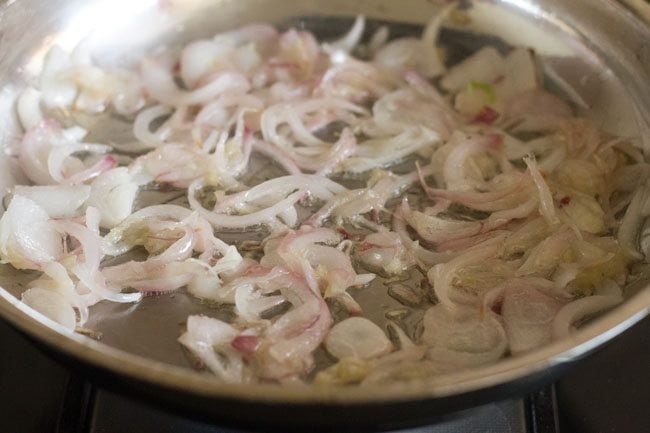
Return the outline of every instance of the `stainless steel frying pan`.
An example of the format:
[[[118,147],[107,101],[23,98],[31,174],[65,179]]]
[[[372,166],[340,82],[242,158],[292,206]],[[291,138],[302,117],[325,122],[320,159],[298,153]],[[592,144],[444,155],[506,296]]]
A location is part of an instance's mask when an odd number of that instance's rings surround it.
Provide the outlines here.
[[[639,277],[626,288],[626,302],[580,329],[568,339],[487,367],[436,377],[416,383],[340,389],[223,384],[212,376],[192,370],[175,340],[188,314],[215,312],[180,292],[171,296],[148,298],[136,306],[100,304],[93,308],[90,326],[104,335],[101,340],[67,332],[20,303],[20,279],[5,270],[0,275],[0,316],[61,360],[85,371],[105,386],[154,400],[168,407],[238,427],[263,427],[284,430],[305,428],[327,430],[387,429],[421,424],[460,409],[525,392],[552,380],[573,363],[644,317],[650,310],[649,270],[638,268]],[[326,38],[344,32],[354,15],[364,13],[372,23],[392,23],[393,34],[412,32],[433,14],[436,4],[423,0],[58,0],[0,0],[0,137],[7,146],[20,134],[13,108],[19,89],[36,80],[43,57],[54,43],[70,49],[86,38],[99,64],[130,64],[144,51],[161,44],[178,44],[253,21],[268,21],[282,25],[304,26]],[[478,0],[467,4],[471,25],[448,28],[441,37],[452,58],[487,43],[531,45],[540,54],[545,71],[558,91],[571,90],[590,116],[604,128],[619,135],[637,138],[650,150],[650,30],[631,13],[612,0]],[[118,140],[126,134],[109,119],[99,119],[93,132],[100,138]],[[358,295],[371,316],[381,317],[391,298]]]

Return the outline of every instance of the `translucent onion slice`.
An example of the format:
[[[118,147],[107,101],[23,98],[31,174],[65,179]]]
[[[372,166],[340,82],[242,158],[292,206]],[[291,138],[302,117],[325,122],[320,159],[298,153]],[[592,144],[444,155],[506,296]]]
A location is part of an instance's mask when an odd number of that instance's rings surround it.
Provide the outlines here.
[[[531,174],[539,195],[539,209],[540,213],[545,219],[548,224],[552,226],[560,223],[549,187],[539,170],[534,156],[528,156],[523,158]]]
[[[33,201],[19,195],[14,195],[9,207],[0,220],[0,256],[3,261],[10,263],[18,269],[39,269],[40,265],[58,259],[63,253],[63,240],[61,235],[57,232],[45,210]]]
[[[31,288],[21,294],[21,299],[24,303],[40,313],[71,331],[75,329],[76,325],[76,314],[70,302],[65,296],[58,292],[39,288]]]
[[[594,295],[585,297],[569,303],[559,310],[552,323],[552,334],[554,339],[566,338],[570,336],[575,324],[591,315],[607,310],[621,303],[624,299],[619,295]]]
[[[187,320],[187,331],[177,340],[185,346],[207,366],[215,375],[226,382],[242,382],[244,378],[244,363],[241,355],[230,343],[235,339],[239,332],[230,325],[217,319],[201,316],[189,316]]]
[[[327,350],[331,355],[339,359],[343,359],[349,357],[354,357],[362,359],[369,359],[378,357],[390,352],[393,346],[382,329],[368,319],[361,317],[351,317],[338,323],[331,328],[324,342]]]
[[[92,183],[88,201],[88,206],[93,206],[98,209],[101,215],[100,225],[104,228],[111,229],[128,217],[132,212],[139,188],[139,187],[133,180],[128,168],[124,167],[119,167],[107,171],[98,176]]]
[[[220,95],[227,93],[245,93],[250,89],[250,85],[247,79],[241,74],[234,72],[222,72],[218,74],[206,84],[191,91],[180,90],[175,83],[172,74],[160,61],[152,59],[144,59],[141,63],[141,68],[142,80],[149,95],[156,100],[168,106],[184,106],[205,103]]]
[[[505,293],[501,310],[501,314],[504,320],[505,329],[508,336],[510,350],[512,354],[516,354],[534,349],[550,341],[551,337],[551,326],[554,318],[562,306],[562,302],[544,293],[532,286],[510,284]]]
[[[483,225],[479,222],[444,219],[440,217],[428,215],[422,212],[411,210],[406,201],[404,200],[401,207],[402,215],[412,228],[425,240],[434,244],[454,239],[471,237],[480,233]]]
[[[37,90],[31,87],[29,87],[23,91],[19,97],[17,103],[17,113],[22,126],[26,130],[36,127],[39,124],[44,120],[43,114],[40,107],[41,93]]]
[[[505,330],[494,313],[489,313],[481,318],[474,309],[461,310],[453,312],[442,305],[437,305],[427,310],[423,319],[424,331],[421,338],[422,342],[429,347],[427,357],[447,370],[456,370],[464,368],[492,363],[504,355],[508,347],[508,341]]]
[[[347,158],[340,161],[334,170],[336,172],[359,173],[363,173],[375,168],[382,168],[391,166],[397,164],[410,155],[426,149],[433,148],[439,142],[440,136],[435,132],[421,126],[405,128],[404,131],[397,135],[388,137],[370,139],[360,143],[356,146],[353,153]]]
[[[359,260],[368,269],[374,272],[378,270],[388,275],[397,275],[401,274],[414,265],[415,259],[407,252],[398,233],[392,232],[381,232],[368,235],[362,243],[356,244],[355,253]]]
[[[471,81],[475,81],[487,83],[491,83],[504,73],[504,63],[502,57],[495,48],[491,46],[487,46],[482,48],[474,53],[458,64],[449,69],[440,82],[442,88],[448,91],[457,92],[461,90]]]
[[[640,186],[634,194],[629,206],[626,211],[617,234],[618,239],[622,248],[628,256],[637,259],[643,258],[643,255],[639,251],[638,235],[646,217],[650,215],[650,185],[646,184]]]
[[[14,193],[27,198],[33,201],[41,207],[52,218],[74,217],[83,213],[84,206],[90,196],[91,187],[87,185],[74,185],[76,186],[64,185],[28,186],[19,185],[14,188]]]
[[[42,93],[42,99],[46,106],[51,107],[69,107],[73,102],[77,94],[78,90],[73,78],[69,73],[73,64],[69,54],[56,44],[48,52],[44,60],[43,68],[40,78],[40,89]]]
[[[335,50],[339,50],[349,54],[360,41],[365,27],[365,17],[362,15],[358,15],[348,33],[339,39],[329,43],[326,45]]]

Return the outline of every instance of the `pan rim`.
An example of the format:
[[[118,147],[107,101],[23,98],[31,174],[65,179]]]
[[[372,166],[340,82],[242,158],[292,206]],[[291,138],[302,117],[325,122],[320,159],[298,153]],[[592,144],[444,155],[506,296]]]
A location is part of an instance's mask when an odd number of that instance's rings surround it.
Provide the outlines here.
[[[185,367],[176,366],[136,355],[70,331],[27,306],[0,286],[0,315],[15,327],[55,349],[93,366],[117,375],[146,382],[172,390],[187,392],[205,397],[235,399],[252,403],[341,405],[392,403],[455,396],[509,383],[580,358],[610,340],[650,314],[650,284],[621,305],[574,333],[568,338],[557,341],[524,355],[503,359],[492,365],[412,382],[356,387],[281,386],[273,384],[234,384],[224,383],[214,376],[201,373]]]

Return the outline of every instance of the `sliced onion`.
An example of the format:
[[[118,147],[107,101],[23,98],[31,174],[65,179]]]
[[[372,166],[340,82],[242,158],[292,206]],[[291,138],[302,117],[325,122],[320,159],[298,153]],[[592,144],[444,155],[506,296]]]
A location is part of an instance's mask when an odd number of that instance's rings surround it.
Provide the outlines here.
[[[351,317],[338,323],[331,328],[324,342],[327,350],[331,355],[339,359],[350,357],[365,359],[369,359],[378,357],[390,352],[393,346],[382,329],[368,319],[361,317]]]
[[[346,53],[350,53],[359,43],[363,34],[365,26],[365,17],[362,15],[357,15],[353,24],[348,33],[339,39],[333,42],[326,44],[330,47],[335,50],[340,50]]]
[[[183,50],[180,61],[180,74],[183,81],[189,88],[194,88],[201,78],[205,77],[209,72],[213,71],[216,65],[223,63],[227,66],[236,46],[223,38],[220,38],[219,43],[209,40],[200,40],[194,41],[187,45]]]
[[[332,321],[328,307],[319,294],[310,289],[303,279],[287,276],[275,281],[280,284],[280,291],[293,306],[290,310],[274,322],[265,335],[265,341],[257,354],[261,363],[263,377],[278,378],[303,373],[312,368],[313,364],[312,352],[318,347],[326,336]]]
[[[19,119],[24,129],[28,130],[35,127],[43,122],[44,118],[40,106],[41,93],[37,90],[31,87],[29,87],[23,91],[19,97],[17,103],[17,111]]]
[[[22,170],[29,178],[33,182],[37,184],[50,184],[54,182],[49,172],[47,161],[50,147],[52,143],[53,139],[60,136],[60,126],[55,122],[51,120],[47,120],[28,130],[27,130],[22,140],[19,152],[19,160]]]
[[[330,180],[319,176],[303,174],[304,175],[295,175],[283,176],[272,179],[257,185],[244,192],[227,196],[220,200],[215,207],[217,211],[242,208],[249,204],[260,205],[267,205],[277,201],[293,191],[301,189],[306,191],[313,198],[319,200],[327,200],[336,195],[348,190],[336,182]]]
[[[199,282],[195,280],[188,285],[188,290],[195,296],[199,298],[229,304],[236,304],[236,293],[242,288],[246,287],[263,286],[265,282],[271,281],[280,276],[285,275],[287,271],[279,267],[268,268],[247,262],[248,258],[239,261],[238,265],[224,271],[224,278],[228,279],[226,276],[233,271],[242,274],[231,279],[222,285],[220,281],[212,275],[210,275],[202,281],[202,285],[198,285]],[[252,268],[262,268],[258,275],[252,275],[247,272]],[[262,290],[265,295],[267,290]]]
[[[407,127],[425,127],[447,139],[456,127],[456,120],[454,112],[432,86],[420,77],[414,74],[409,74],[406,79],[411,83],[411,88],[402,88],[389,93],[385,92],[373,105],[373,121],[380,132],[400,132]]]
[[[456,276],[458,271],[467,266],[479,263],[493,257],[498,249],[499,238],[494,238],[479,245],[445,263],[441,263],[436,265],[428,271],[427,276],[441,305],[448,309],[453,310],[459,308],[459,304],[472,304],[478,303],[478,297],[465,293],[453,287],[453,281]]]
[[[448,220],[435,216],[431,216],[421,212],[411,210],[406,200],[403,200],[401,207],[402,215],[409,224],[423,239],[434,244],[453,239],[466,238],[480,233],[483,225],[479,222]]]
[[[263,258],[260,263],[265,266],[271,266],[278,265],[283,266],[303,276],[312,290],[316,291],[320,294],[322,287],[325,298],[335,298],[342,302],[350,312],[361,312],[360,305],[345,291],[350,287],[360,283],[369,282],[374,276],[369,275],[359,280],[348,255],[332,246],[319,245],[319,243],[339,243],[339,235],[331,229],[319,228],[313,228],[306,226],[297,231],[288,233],[276,244],[267,244],[265,249],[273,247],[275,251],[269,251]]]
[[[286,301],[285,297],[280,295],[275,295],[265,296],[260,291],[256,291],[252,285],[240,285],[235,292],[235,301],[236,311],[240,318],[250,323],[262,321],[260,315],[266,311],[272,308],[282,304]]]
[[[398,233],[392,232],[381,232],[371,234],[367,236],[362,243],[358,244],[355,250],[359,260],[362,263],[370,270],[379,270],[388,275],[397,275],[403,273],[414,264],[414,259],[407,252]]]
[[[426,354],[427,348],[423,346],[410,346],[384,356],[371,363],[372,369],[363,380],[361,384],[362,386],[380,383],[394,383],[395,381],[414,380],[432,376],[433,371],[431,362],[423,359]]]
[[[555,316],[562,307],[563,303],[546,294],[523,282],[521,286],[512,285],[506,289],[500,315],[503,315],[505,329],[508,336],[510,352],[515,354],[535,349],[551,340],[551,326]]]
[[[77,239],[81,246],[84,260],[80,260],[73,266],[72,271],[80,281],[80,283],[94,295],[94,302],[98,302],[99,300],[106,299],[116,302],[126,303],[139,301],[142,297],[140,293],[120,293],[120,288],[109,288],[103,275],[99,268],[102,256],[101,240],[97,231],[77,223],[70,221],[62,220],[55,223],[56,229]],[[93,208],[89,208],[86,213],[92,213]]]
[[[78,91],[73,79],[69,74],[72,64],[69,53],[65,52],[60,46],[54,45],[48,52],[44,60],[43,69],[41,73],[40,85],[40,89],[42,93],[42,99],[46,106],[51,107],[69,107],[73,103]]]
[[[151,131],[150,126],[153,121],[159,118],[167,116],[172,113],[172,110],[162,105],[155,105],[139,112],[134,121],[133,129],[135,137],[142,143],[150,147],[156,147],[163,144],[168,135],[169,131],[162,128],[155,132]]]
[[[100,175],[93,181],[88,201],[88,206],[93,206],[99,210],[101,215],[101,220],[100,225],[104,228],[110,229],[114,227],[130,215],[132,211],[139,187],[133,180],[126,167],[119,167],[107,171]]]
[[[435,45],[443,22],[447,17],[456,7],[455,1],[441,9],[429,22],[423,32],[421,39],[411,38],[405,38],[397,39],[388,43],[377,52],[374,57],[375,61],[386,67],[399,70],[414,69],[427,78],[431,78],[439,75],[444,72],[444,65],[438,53]]]
[[[21,294],[21,299],[24,303],[40,313],[71,331],[75,329],[76,325],[76,314],[68,299],[63,295],[54,291],[38,288],[31,288]]]
[[[63,254],[63,240],[52,224],[46,211],[33,201],[19,195],[14,195],[9,207],[0,220],[0,256],[3,261],[10,263],[18,269],[39,269],[40,265],[57,259]]]
[[[488,183],[489,190],[481,192],[473,191],[452,191],[440,188],[431,188],[424,183],[424,178],[421,182],[425,190],[430,197],[438,200],[442,199],[461,204],[470,208],[478,210],[491,212],[508,209],[526,200],[529,195],[528,186],[530,183],[528,178],[518,173],[499,174]]]
[[[446,188],[450,190],[464,190],[471,189],[483,186],[483,182],[484,174],[480,172],[481,178],[477,179],[469,175],[467,166],[470,159],[475,155],[494,153],[500,143],[500,137],[493,135],[479,135],[463,134],[457,131],[450,139],[450,143],[454,142],[454,146],[444,162],[443,173]]]
[[[539,74],[535,65],[534,52],[530,49],[519,47],[512,50],[504,59],[504,78],[499,84],[500,88],[498,90],[500,95],[503,99],[507,100],[514,96],[529,91],[537,89],[539,85]]]
[[[388,200],[401,194],[411,183],[410,179],[405,179],[401,177],[386,175],[369,188],[363,188],[340,193],[332,198],[327,202],[314,214],[309,219],[304,222],[304,225],[310,225],[316,227],[322,225],[323,221],[332,216],[338,219],[356,218],[360,214],[382,210]]]
[[[358,144],[350,157],[339,162],[336,171],[352,173],[363,173],[375,168],[382,168],[391,166],[398,163],[408,156],[417,152],[422,151],[428,148],[432,148],[439,142],[440,136],[435,132],[423,127],[409,127],[396,136],[371,139],[365,141]]]
[[[126,230],[131,226],[149,219],[181,221],[193,215],[191,210],[177,205],[167,204],[156,205],[148,206],[133,213],[124,220],[116,227],[107,234],[105,238],[106,241],[115,244],[125,240],[123,238]],[[129,249],[122,251],[119,254],[125,253]]]
[[[75,185],[76,184],[80,184],[94,178],[115,167],[117,164],[116,158],[111,155],[107,155],[102,157],[94,164],[67,177],[63,182],[65,184]],[[108,152],[110,148],[106,149]]]
[[[156,294],[161,294],[174,291],[188,284],[195,276],[197,272],[203,273],[207,272],[201,267],[196,265],[191,262],[180,262],[170,261],[166,263],[160,263],[155,261],[151,263],[130,261],[122,264],[103,268],[101,273],[106,280],[108,284],[119,289],[130,288],[143,292],[150,292]],[[140,293],[135,294],[141,297]]]
[[[566,338],[570,335],[575,323],[589,316],[611,308],[621,303],[624,299],[620,296],[604,295],[592,295],[569,303],[561,308],[553,320],[552,327],[552,334],[554,339]]]
[[[14,192],[17,195],[22,196],[31,200],[37,204],[52,218],[57,218],[78,216],[83,212],[83,208],[90,195],[91,187],[87,185],[74,185],[76,186],[64,185],[30,186],[19,185],[15,187]]]
[[[378,50],[384,46],[388,40],[390,36],[390,32],[387,26],[380,26],[372,35],[367,45],[367,48],[370,55],[374,56]]]
[[[206,84],[192,91],[184,91],[179,89],[174,82],[170,71],[166,69],[162,63],[153,59],[144,59],[141,63],[141,70],[142,78],[145,88],[151,97],[164,104],[170,106],[183,106],[204,103],[222,94],[229,93],[245,93],[249,90],[250,85],[246,78],[240,74],[232,72],[223,72],[218,74]]]
[[[294,206],[297,202],[305,197],[306,192],[303,190],[299,190],[290,194],[285,198],[270,206],[261,210],[247,214],[241,215],[233,215],[211,212],[204,208],[196,199],[193,195],[192,189],[188,190],[189,198],[191,208],[196,211],[216,228],[228,229],[243,228],[264,224],[273,225],[276,223],[278,215],[287,211],[288,208]]]
[[[448,91],[457,92],[461,90],[471,81],[475,81],[487,83],[491,83],[504,73],[504,62],[502,57],[494,47],[488,46],[477,51],[458,64],[449,69],[440,82],[442,88]]]
[[[639,251],[638,238],[641,227],[646,217],[650,215],[650,186],[647,184],[640,186],[635,193],[626,211],[618,231],[617,236],[622,248],[626,254],[635,259],[640,259],[644,257]]]
[[[559,98],[549,93],[539,90],[529,90],[529,91],[518,94],[510,99],[504,114],[510,122],[521,121],[516,127],[516,131],[534,131],[559,129],[562,124],[569,118],[573,116],[571,108]]]
[[[562,260],[564,254],[575,240],[573,233],[567,230],[564,230],[548,237],[530,250],[526,259],[516,272],[516,276],[521,276],[533,274],[539,274],[553,270]]]
[[[285,103],[281,103],[271,106],[264,111],[261,118],[261,129],[264,139],[279,147],[287,149],[293,147],[288,139],[278,132],[279,125],[288,124],[298,140],[309,146],[320,146],[327,144],[313,135],[307,128],[302,119],[302,117],[308,114],[318,112],[322,113],[328,110],[332,110],[341,113],[341,117],[345,116],[349,118],[354,114],[361,114],[365,112],[363,108],[344,99],[340,98],[315,98],[292,104]]]
[[[179,342],[191,351],[215,374],[225,382],[243,382],[244,365],[242,355],[229,345],[236,337],[239,332],[230,325],[217,319],[201,316],[189,316],[187,320],[187,331],[179,338]]]
[[[438,305],[427,309],[423,320],[424,330],[421,339],[428,346],[427,357],[447,370],[454,370],[492,363],[504,355],[508,346],[508,341],[505,331],[500,323],[492,312],[481,319],[475,310],[464,310],[457,312],[452,312],[443,305]]]
[[[555,206],[549,187],[539,171],[534,157],[530,156],[528,157],[524,157],[523,159],[527,166],[537,189],[539,196],[539,209],[541,214],[549,225],[553,226],[559,224],[560,221],[556,213]]]

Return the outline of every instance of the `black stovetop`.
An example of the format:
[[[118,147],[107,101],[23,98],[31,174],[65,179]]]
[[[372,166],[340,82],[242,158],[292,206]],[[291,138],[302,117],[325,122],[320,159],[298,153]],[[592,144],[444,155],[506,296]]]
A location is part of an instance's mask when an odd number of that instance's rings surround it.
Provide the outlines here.
[[[494,403],[480,408],[463,417],[437,425],[408,430],[419,433],[638,433],[650,432],[650,318],[647,318],[627,332],[577,365],[556,384],[521,399]],[[0,433],[235,433],[231,430],[197,422],[94,386],[89,379],[80,376],[51,360],[5,323],[0,322]]]

